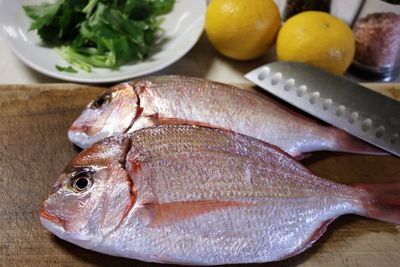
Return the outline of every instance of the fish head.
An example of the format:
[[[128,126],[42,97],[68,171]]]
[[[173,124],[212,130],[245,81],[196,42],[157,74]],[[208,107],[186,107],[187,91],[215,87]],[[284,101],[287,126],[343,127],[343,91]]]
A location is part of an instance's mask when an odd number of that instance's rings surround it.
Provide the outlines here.
[[[138,115],[140,115],[139,99],[134,89],[130,83],[122,83],[109,88],[98,96],[95,100],[91,101],[76,120],[72,124],[69,129],[68,134],[69,140],[81,148],[85,148],[98,141],[110,136],[121,134],[128,130]]]
[[[84,150],[71,161],[57,180],[40,210],[39,214],[42,225],[60,238],[86,248],[93,248],[101,242],[105,236],[124,222],[128,213],[135,203],[135,192],[124,165],[124,159],[130,146],[122,137],[110,137]]]

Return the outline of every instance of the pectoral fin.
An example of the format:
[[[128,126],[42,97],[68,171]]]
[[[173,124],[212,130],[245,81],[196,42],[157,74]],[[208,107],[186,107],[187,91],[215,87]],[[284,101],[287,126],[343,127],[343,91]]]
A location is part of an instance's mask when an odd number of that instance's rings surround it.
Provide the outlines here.
[[[179,202],[159,204],[160,203],[153,203],[143,204],[144,213],[149,223],[152,227],[156,227],[164,225],[177,223],[183,221],[208,213],[224,209],[235,207],[243,207],[253,205],[252,203],[232,202],[210,201],[191,201],[189,202]]]
[[[158,124],[167,125],[195,125],[205,127],[210,127],[219,128],[216,126],[214,126],[208,123],[194,120],[181,119],[177,118],[173,118],[165,117],[158,115],[157,118]]]

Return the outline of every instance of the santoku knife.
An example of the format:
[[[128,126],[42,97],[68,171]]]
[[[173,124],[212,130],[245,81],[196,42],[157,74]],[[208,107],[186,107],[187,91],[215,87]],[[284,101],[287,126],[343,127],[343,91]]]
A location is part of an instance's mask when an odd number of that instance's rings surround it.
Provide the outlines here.
[[[349,80],[305,64],[296,62],[275,62],[258,68],[246,74],[246,78],[265,90],[304,111],[361,139],[400,157],[400,102],[380,94]]]

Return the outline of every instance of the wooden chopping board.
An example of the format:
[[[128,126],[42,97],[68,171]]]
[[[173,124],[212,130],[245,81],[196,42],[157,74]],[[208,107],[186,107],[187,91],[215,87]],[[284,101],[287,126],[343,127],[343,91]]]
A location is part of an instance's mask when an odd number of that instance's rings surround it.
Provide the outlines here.
[[[67,163],[78,151],[68,140],[66,134],[68,126],[78,115],[84,106],[100,92],[102,88],[76,85],[48,85],[0,86],[0,266],[149,266],[153,264],[113,257],[86,250],[57,238],[42,227],[39,222],[38,211],[58,175]],[[348,215],[336,220],[320,240],[315,243],[312,248],[299,255],[280,262],[268,263],[254,266],[386,266],[400,266],[400,226],[360,217]],[[337,153],[321,152],[302,162],[317,175],[342,183],[365,182],[379,182],[400,181],[400,159],[393,156],[365,156]],[[374,89],[400,100],[400,85],[395,84],[382,86],[375,84]]]

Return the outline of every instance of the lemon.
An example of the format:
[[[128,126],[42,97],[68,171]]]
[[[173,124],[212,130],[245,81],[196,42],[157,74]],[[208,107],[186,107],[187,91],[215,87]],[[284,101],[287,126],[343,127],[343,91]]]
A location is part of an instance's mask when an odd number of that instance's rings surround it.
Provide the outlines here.
[[[241,60],[246,60],[255,58],[260,56],[274,43],[280,24],[280,15],[277,7],[273,0],[213,0],[208,6],[205,19],[205,30],[208,37],[213,46],[221,53],[230,58]]]
[[[342,21],[327,13],[314,11],[307,11],[292,17],[283,25],[278,34],[276,46],[278,60],[287,61],[298,61],[310,64],[336,74],[340,75],[344,73],[351,63],[354,56],[355,48],[355,40],[352,30]]]

